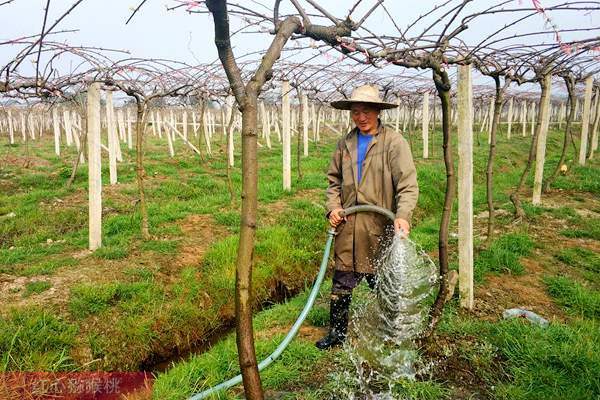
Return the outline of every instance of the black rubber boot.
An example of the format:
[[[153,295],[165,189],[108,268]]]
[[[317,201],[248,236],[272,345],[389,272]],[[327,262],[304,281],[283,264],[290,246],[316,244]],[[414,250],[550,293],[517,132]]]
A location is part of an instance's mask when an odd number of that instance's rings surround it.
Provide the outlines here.
[[[316,342],[316,347],[320,349],[327,349],[341,344],[345,341],[348,326],[349,308],[351,301],[351,294],[332,294],[330,305],[330,328],[328,334],[320,340]]]

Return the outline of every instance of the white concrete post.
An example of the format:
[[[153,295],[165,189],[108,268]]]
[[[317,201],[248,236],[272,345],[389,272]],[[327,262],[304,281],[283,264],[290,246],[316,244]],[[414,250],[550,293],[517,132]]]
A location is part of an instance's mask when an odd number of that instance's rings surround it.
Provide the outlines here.
[[[157,128],[159,139],[162,139],[162,135],[163,127],[161,113],[159,110],[157,110],[155,119],[157,124]]]
[[[534,134],[535,127],[536,123],[536,104],[534,100],[531,104],[530,116],[531,128],[530,132],[530,136],[533,136]]]
[[[321,116],[321,109],[317,109],[319,110],[317,112],[315,108],[316,130],[316,142],[320,142],[320,134]]]
[[[488,144],[492,143],[491,142],[491,133],[493,122],[493,118],[495,106],[495,99],[493,96],[490,100],[490,102],[488,110],[488,122],[487,126],[488,140]]]
[[[65,132],[66,142],[67,146],[72,146],[73,142],[72,133],[72,129],[70,113],[67,109],[63,110],[63,120]]]
[[[88,167],[89,227],[89,249],[93,251],[101,247],[102,243],[101,234],[102,202],[101,152],[100,99],[100,83],[93,83],[88,87],[87,100],[87,131],[88,153],[89,160]]]
[[[175,116],[174,112],[172,108],[170,108],[169,111],[169,121],[165,118],[165,122],[169,122],[172,127],[175,127],[177,122]],[[165,131],[172,136],[171,137],[172,142],[176,142],[176,135],[174,130],[169,127],[170,128]]]
[[[473,118],[471,65],[460,65],[458,69],[458,82],[457,105],[458,123],[457,127],[458,133],[458,209],[459,285],[460,305],[465,308],[472,309],[474,304],[473,277]]]
[[[260,107],[262,126],[262,136],[266,141],[267,146],[270,150],[271,148],[269,119],[263,102],[260,103]]]
[[[215,133],[216,127],[216,116],[209,110],[207,110],[207,115],[209,123],[209,137],[212,139]]]
[[[534,180],[532,202],[533,205],[537,205],[541,204],[541,197],[543,174],[543,170],[545,161],[546,143],[548,130],[550,119],[550,106],[552,83],[551,78],[551,74],[547,74],[544,78],[544,84],[547,89],[547,96],[541,100],[541,107],[539,111],[538,119],[541,123],[541,128],[538,135],[536,157],[536,162]]]
[[[114,113],[112,91],[106,91],[106,104],[107,126],[107,131],[109,155],[109,181],[111,185],[116,184],[118,179],[117,174],[117,145],[118,141],[117,134],[115,127],[115,117]]]
[[[595,110],[591,134],[592,134],[591,143],[591,149],[589,159],[593,159],[594,152],[598,149],[598,128],[600,117],[600,88],[596,88],[596,95]]]
[[[395,111],[395,131],[398,132],[399,132],[400,119],[400,113],[401,109],[400,107],[401,101],[400,103],[400,98],[397,99],[397,104],[398,106]]]
[[[423,95],[422,112],[422,130],[423,152],[423,158],[426,159],[428,158],[428,150],[429,144],[428,140],[429,132],[428,134],[429,128],[429,93],[425,92]]]
[[[75,112],[76,111],[73,111],[72,116],[72,128],[76,128],[72,130],[73,134],[73,138],[76,148],[77,151],[80,155],[80,162],[81,164],[85,163],[85,159],[84,152],[80,151],[82,146],[81,140],[82,134],[82,127],[77,122],[77,116]]]
[[[203,133],[206,145],[207,155],[212,156],[211,138],[209,125],[209,113],[205,110],[204,109],[203,119],[202,117],[203,123]],[[194,113],[191,114],[194,116]]]
[[[188,140],[188,123],[187,112],[188,111],[184,110],[182,116],[182,121],[183,127],[182,131],[184,139]]]
[[[118,139],[119,143],[122,141],[126,141],[126,133],[125,126],[122,109],[118,109],[116,115],[117,115],[118,133]]]
[[[193,133],[196,138],[198,135],[197,131],[198,127],[196,116],[196,112],[193,112],[191,113],[192,117],[192,123]],[[204,113],[204,118],[206,118],[206,110]],[[207,122],[204,123],[207,124]]]
[[[290,85],[288,81],[283,81],[281,90],[282,92],[282,119],[283,153],[283,189],[287,191],[291,191],[291,140],[290,117],[290,101],[289,97]]]
[[[125,110],[127,122],[127,141],[128,149],[131,150],[133,149],[133,145],[132,124],[132,119],[131,112],[130,108],[126,108]]]
[[[508,124],[507,131],[507,139],[509,139],[510,141],[511,136],[511,132],[513,117],[513,98],[510,98],[508,106],[508,111],[507,120]]]
[[[150,124],[151,122],[153,135],[155,137],[157,136],[156,123],[155,119],[154,114],[155,113],[151,112],[149,114],[150,120]]]
[[[8,110],[8,120],[9,138],[9,142],[11,145],[14,144],[14,129],[13,125],[12,114],[11,110]]]
[[[589,127],[590,114],[592,91],[593,80],[593,76],[589,76],[584,83],[586,83],[584,95],[584,102],[582,119],[581,128],[581,137],[579,157],[578,161],[579,165],[585,165],[585,162],[587,154],[587,147]]]
[[[34,114],[30,112],[28,116],[28,125],[29,129],[30,137],[32,140],[35,140],[35,133],[34,118]]]
[[[26,133],[26,125],[25,116],[23,111],[22,110],[19,114],[20,120],[20,128],[23,142],[25,142],[27,140]]]
[[[116,115],[116,119],[119,133],[115,130],[113,131],[114,137],[116,159],[119,163],[123,161],[121,149],[121,140],[126,141],[126,135],[124,122],[123,115],[122,111],[119,109]],[[114,107],[113,109],[113,120],[115,120]]]
[[[526,132],[527,112],[527,103],[524,99],[521,103],[521,112],[520,119],[522,131],[522,137],[526,137]]]
[[[565,103],[560,103],[560,106],[558,116],[558,129],[561,129],[563,121],[564,121],[565,117],[565,111],[566,111],[565,107]]]
[[[170,157],[173,158],[175,155],[173,143],[173,137],[174,133],[172,133],[170,129],[165,129],[165,135],[167,139],[168,148]],[[165,121],[166,122],[162,125],[167,127],[168,122],[166,116],[164,115],[162,117]]]
[[[281,129],[279,123],[279,118],[277,114],[278,113],[273,112],[272,115],[272,120],[274,123],[275,132],[277,136],[279,144],[280,143],[282,142],[281,132]]]
[[[311,103],[311,110],[310,108],[312,118],[311,119],[313,135],[313,140],[315,143],[318,142],[317,127],[317,123],[318,117],[316,113],[315,103]]]
[[[301,100],[302,102],[302,114],[303,136],[303,153],[304,157],[308,157],[308,141],[309,137],[308,136],[309,114],[309,109],[308,98],[306,94],[302,94]]]
[[[228,137],[227,150],[228,148],[228,162],[231,167],[235,166],[234,165],[234,130],[236,126],[235,119],[235,114],[233,122],[229,128]],[[227,98],[228,109],[227,107],[227,117],[226,124],[228,124],[232,117],[232,113],[235,113],[234,107],[235,99],[232,95]]]

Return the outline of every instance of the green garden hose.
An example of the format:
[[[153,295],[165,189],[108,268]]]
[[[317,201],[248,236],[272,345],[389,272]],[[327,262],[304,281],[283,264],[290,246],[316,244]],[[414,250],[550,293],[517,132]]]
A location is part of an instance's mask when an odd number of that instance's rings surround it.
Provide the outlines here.
[[[324,250],[323,256],[318,274],[307,301],[300,315],[283,340],[272,354],[258,364],[258,370],[261,371],[271,364],[274,360],[278,358],[285,349],[294,338],[311,309],[318,294],[326,272],[331,248],[335,234],[335,228],[330,228],[327,233],[327,239]],[[208,389],[192,396],[187,400],[199,400],[236,385],[242,382],[242,376],[240,374],[232,378]],[[359,212],[376,212],[386,216],[394,221],[394,214],[388,210],[372,205],[360,205],[347,208],[340,215],[345,216]]]

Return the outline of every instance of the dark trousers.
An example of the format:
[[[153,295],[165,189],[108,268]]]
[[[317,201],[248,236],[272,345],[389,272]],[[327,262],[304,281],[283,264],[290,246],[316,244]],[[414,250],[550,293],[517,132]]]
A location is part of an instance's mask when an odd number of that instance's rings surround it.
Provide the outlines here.
[[[334,295],[347,294],[351,294],[353,289],[360,283],[363,278],[366,279],[369,286],[372,290],[375,288],[376,282],[376,276],[373,274],[361,273],[357,273],[353,271],[343,271],[335,270],[332,280],[332,289],[331,293]]]

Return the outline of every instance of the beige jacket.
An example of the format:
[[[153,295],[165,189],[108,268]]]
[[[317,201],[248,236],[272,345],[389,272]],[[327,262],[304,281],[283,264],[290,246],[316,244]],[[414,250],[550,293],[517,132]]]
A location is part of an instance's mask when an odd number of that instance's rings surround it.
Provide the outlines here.
[[[327,173],[329,184],[327,191],[327,206],[328,213],[337,208],[347,208],[354,205],[367,204],[379,206],[395,212],[396,218],[402,218],[410,222],[418,197],[418,187],[415,168],[409,146],[402,135],[389,131],[380,123],[377,134],[372,139],[367,149],[362,170],[361,182],[357,182],[357,139],[358,129],[355,128],[339,141]],[[335,244],[335,269],[345,271],[353,271],[361,273],[375,273],[371,262],[377,251],[379,243],[391,221],[379,214],[363,212],[349,216],[346,221],[338,226]]]

